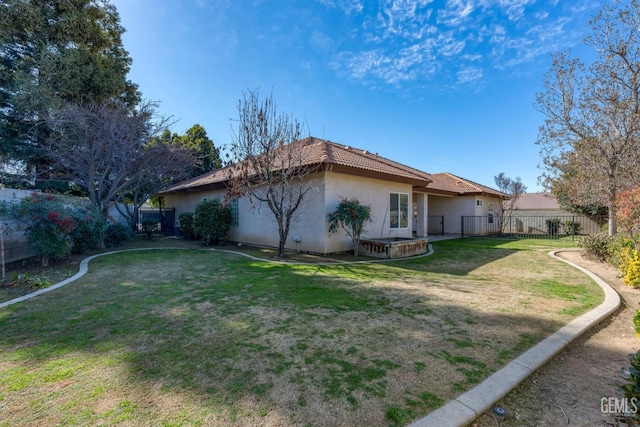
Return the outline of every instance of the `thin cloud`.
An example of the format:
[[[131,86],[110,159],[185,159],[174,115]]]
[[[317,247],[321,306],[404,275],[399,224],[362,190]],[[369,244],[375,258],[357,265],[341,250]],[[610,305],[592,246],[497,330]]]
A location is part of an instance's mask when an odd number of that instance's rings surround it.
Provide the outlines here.
[[[453,27],[459,26],[466,21],[474,10],[473,4],[471,1],[455,0],[447,0],[445,8],[439,11],[438,16],[440,22],[445,25]]]
[[[357,32],[340,38],[333,35],[334,48],[346,44],[348,48],[334,53],[329,65],[342,75],[370,84],[383,83],[393,85],[408,81],[452,87],[458,85],[479,85],[496,70],[507,71],[517,74],[530,69],[522,67],[537,62],[551,52],[571,46],[582,39],[584,29],[568,31],[571,25],[585,25],[589,14],[598,8],[592,0],[577,0],[570,5],[562,3],[541,5],[534,0],[446,0],[444,4],[430,0],[380,0],[376,8],[375,3],[368,4],[366,9],[347,8],[352,20],[356,14],[361,25]],[[323,4],[337,8],[338,0],[317,0]],[[435,79],[435,75],[442,71],[442,75]]]
[[[320,3],[328,7],[342,9],[347,15],[361,13],[363,10],[364,4],[364,0],[316,0]]]
[[[457,72],[457,83],[463,85],[470,85],[477,82],[481,81],[483,77],[483,73],[481,68],[476,67],[467,67],[462,69]]]

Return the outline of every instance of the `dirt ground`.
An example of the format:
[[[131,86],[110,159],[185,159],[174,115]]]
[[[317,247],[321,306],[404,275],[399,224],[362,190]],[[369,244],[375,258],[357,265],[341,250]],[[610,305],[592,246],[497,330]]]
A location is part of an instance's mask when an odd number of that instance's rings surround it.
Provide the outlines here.
[[[582,257],[578,251],[565,251],[558,255],[586,268],[601,278],[615,289],[621,296],[621,307],[609,318],[576,340],[497,404],[507,411],[507,416],[499,421],[491,414],[485,414],[472,425],[477,427],[500,426],[616,426],[615,420],[611,415],[601,413],[601,399],[613,397],[621,399],[622,395],[618,387],[624,383],[620,370],[629,366],[627,355],[640,349],[640,338],[635,334],[632,319],[640,301],[640,290],[626,286],[618,275],[617,269],[607,264],[591,261]]]

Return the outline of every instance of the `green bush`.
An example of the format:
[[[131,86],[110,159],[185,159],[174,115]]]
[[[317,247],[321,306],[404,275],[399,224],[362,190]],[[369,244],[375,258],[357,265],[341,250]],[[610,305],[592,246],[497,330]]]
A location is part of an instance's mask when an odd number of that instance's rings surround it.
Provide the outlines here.
[[[121,223],[111,223],[106,227],[105,234],[105,245],[108,247],[117,247],[122,245],[130,239],[132,233],[130,227],[125,224]]]
[[[611,239],[611,243],[609,245],[609,255],[607,259],[608,262],[617,268],[623,273],[628,262],[628,253],[635,247],[633,242],[622,234],[618,233]]]
[[[581,228],[581,223],[576,221],[568,220],[564,222],[565,235],[576,235],[580,234]]]
[[[553,235],[557,235],[559,230],[560,225],[560,221],[561,222],[559,218],[554,218],[550,219],[547,219],[546,222],[547,229],[549,234]]]
[[[640,309],[639,309],[637,310],[636,311],[633,320],[634,327],[637,335],[640,337]]]
[[[157,221],[150,219],[145,219],[147,220],[143,220],[141,226],[146,239],[151,240],[152,237],[155,232],[158,231],[158,225]]]
[[[191,240],[195,240],[199,238],[195,230],[194,214],[195,213],[191,212],[180,213],[179,218],[180,228],[180,232],[186,239]]]
[[[98,248],[104,240],[104,235],[106,227],[106,220],[98,209],[90,205],[75,208],[72,213],[73,219],[73,228],[70,234],[72,242],[72,252],[78,254],[86,252],[86,250]]]
[[[206,200],[198,204],[195,209],[194,220],[194,225],[195,231],[206,245],[216,244],[224,241],[231,226],[231,221],[232,217],[230,208],[224,205],[217,199]]]
[[[640,402],[640,350],[634,354],[629,354],[628,357],[630,363],[630,367],[628,368],[628,374],[626,374],[626,383],[620,387],[621,390],[625,398],[627,398],[630,403],[631,401]],[[636,413],[632,414],[625,414],[620,417],[626,418],[625,425],[637,425],[640,420],[640,413]]]
[[[71,252],[71,241],[70,236],[74,225],[72,209],[68,208],[60,197],[51,194],[33,193],[31,197],[23,198],[19,202],[5,203],[2,208],[3,214],[19,223],[19,229],[23,230],[29,244],[41,259],[43,265],[48,265],[50,259],[63,259]]]
[[[611,250],[611,245],[614,240],[612,237],[604,233],[596,233],[585,237],[578,242],[580,247],[584,249],[585,254],[590,258],[600,261],[606,261],[610,258]]]

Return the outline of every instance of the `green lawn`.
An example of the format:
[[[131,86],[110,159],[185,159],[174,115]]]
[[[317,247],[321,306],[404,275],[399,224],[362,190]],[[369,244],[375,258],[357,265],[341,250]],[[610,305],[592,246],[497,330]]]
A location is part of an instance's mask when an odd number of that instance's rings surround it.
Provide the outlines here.
[[[228,253],[203,249],[131,252],[101,257],[91,262],[90,272],[76,283],[23,303],[0,310],[0,426],[52,425],[402,425],[429,412],[474,385],[580,313],[602,301],[601,290],[584,275],[546,255],[554,241],[463,239],[437,242],[432,256],[392,263],[340,265],[288,265],[257,261]]]

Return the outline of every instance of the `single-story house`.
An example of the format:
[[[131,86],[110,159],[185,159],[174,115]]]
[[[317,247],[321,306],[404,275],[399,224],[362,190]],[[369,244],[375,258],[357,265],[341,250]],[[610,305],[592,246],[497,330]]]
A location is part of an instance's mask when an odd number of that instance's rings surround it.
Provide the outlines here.
[[[525,193],[519,196],[515,202],[513,208],[511,222],[511,231],[515,233],[536,235],[539,234],[549,234],[550,230],[556,230],[560,234],[570,234],[574,232],[577,234],[590,234],[599,231],[604,220],[593,217],[572,213],[562,208],[555,197],[551,193],[545,192],[537,192],[533,193]],[[577,228],[571,229],[573,223],[577,224]],[[549,223],[558,223],[557,227]]]
[[[436,173],[431,175],[433,181],[427,186],[429,213],[431,219],[429,233],[434,234],[462,234],[463,217],[469,218],[474,217],[477,221],[467,222],[467,228],[471,225],[474,229],[472,234],[489,234],[492,230],[491,224],[496,224],[502,212],[502,200],[508,198],[506,194],[486,186],[460,177],[450,173]]]
[[[314,189],[296,214],[297,220],[291,225],[286,249],[323,254],[353,250],[351,238],[340,232],[329,235],[327,217],[343,198],[355,198],[372,208],[372,221],[366,225],[362,237],[370,239],[426,237],[429,233],[429,219],[433,212],[444,219],[444,233],[459,231],[460,215],[487,215],[494,212],[499,216],[500,202],[506,195],[500,192],[450,174],[430,174],[385,158],[375,153],[325,140],[311,137],[295,142],[304,146],[304,166],[313,168],[314,172],[305,178],[314,182]],[[279,241],[277,227],[268,206],[252,204],[248,197],[244,196],[231,201],[232,225],[229,235],[231,241],[255,245],[275,247]],[[206,199],[223,198],[226,192],[230,168],[223,168],[174,185],[157,194],[165,199],[166,208],[175,208],[176,220],[182,212],[193,212],[197,204]]]
[[[534,193],[525,193],[519,196],[517,200],[515,201],[512,214],[520,216],[569,216],[573,214],[563,209],[559,206],[556,198],[547,192],[538,192]]]

